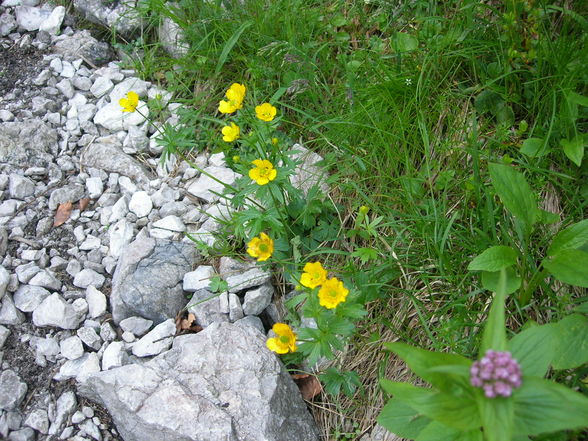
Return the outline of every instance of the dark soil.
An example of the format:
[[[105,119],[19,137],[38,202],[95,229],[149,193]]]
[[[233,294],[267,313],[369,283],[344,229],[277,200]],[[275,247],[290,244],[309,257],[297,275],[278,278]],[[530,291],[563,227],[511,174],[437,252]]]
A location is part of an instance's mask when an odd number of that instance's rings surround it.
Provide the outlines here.
[[[42,53],[32,46],[22,48],[15,44],[7,48],[0,44],[0,96],[3,96],[11,92],[16,88],[23,85],[25,81],[36,76],[41,69],[40,64],[42,57]]]

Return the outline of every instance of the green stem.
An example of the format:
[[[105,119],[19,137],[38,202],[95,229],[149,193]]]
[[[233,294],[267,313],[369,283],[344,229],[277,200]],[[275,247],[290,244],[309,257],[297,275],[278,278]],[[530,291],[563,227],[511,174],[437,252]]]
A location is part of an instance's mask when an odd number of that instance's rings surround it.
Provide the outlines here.
[[[521,306],[526,306],[530,300],[533,293],[537,287],[542,281],[545,277],[547,273],[546,269],[540,270],[539,268],[532,277],[524,291],[522,291],[519,297],[519,302]]]

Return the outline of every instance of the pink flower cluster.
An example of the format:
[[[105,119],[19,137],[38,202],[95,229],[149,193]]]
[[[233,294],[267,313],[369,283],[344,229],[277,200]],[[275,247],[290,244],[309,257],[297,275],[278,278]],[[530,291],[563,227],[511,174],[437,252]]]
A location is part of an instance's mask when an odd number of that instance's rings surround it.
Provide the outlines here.
[[[513,389],[520,387],[522,383],[520,366],[510,353],[491,350],[488,350],[482,359],[473,363],[470,370],[471,378],[471,384],[475,387],[479,387],[483,389],[486,397],[493,398],[500,396],[507,397],[511,395]]]

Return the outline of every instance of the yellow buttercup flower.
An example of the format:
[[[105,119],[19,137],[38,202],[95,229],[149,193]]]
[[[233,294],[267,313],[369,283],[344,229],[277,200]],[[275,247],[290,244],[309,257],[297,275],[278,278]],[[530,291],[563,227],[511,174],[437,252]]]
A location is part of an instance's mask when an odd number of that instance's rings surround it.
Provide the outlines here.
[[[296,335],[288,325],[283,323],[275,323],[271,329],[278,335],[274,338],[267,338],[266,345],[268,349],[279,354],[285,354],[289,352],[294,352],[297,350],[296,341]]]
[[[321,285],[327,281],[327,271],[323,268],[321,263],[317,262],[311,263],[310,262],[305,264],[303,271],[304,271],[300,279],[300,283],[304,286],[314,289],[316,287]]]
[[[348,294],[349,290],[344,287],[343,282],[339,281],[336,277],[334,277],[324,282],[318,292],[319,302],[320,305],[328,309],[333,309],[340,303],[345,301]]]
[[[248,171],[249,177],[253,180],[259,185],[265,185],[276,178],[277,174],[277,170],[273,168],[271,161],[258,159],[251,162],[256,167]]]
[[[240,128],[233,122],[232,121],[229,125],[222,127],[223,141],[228,142],[232,142],[239,138],[240,136]]]
[[[124,112],[134,112],[138,105],[139,101],[139,97],[137,93],[133,91],[129,91],[126,95],[126,98],[120,98],[119,103],[123,109],[121,110]]]
[[[271,139],[271,141],[274,146],[278,144],[279,143],[279,139],[275,137]]]
[[[256,115],[258,119],[268,122],[273,120],[277,113],[277,109],[269,103],[264,103],[255,107]]]
[[[237,83],[233,83],[227,91],[226,91],[225,95],[228,101],[220,101],[218,109],[221,113],[229,114],[234,112],[237,110],[242,108],[242,104],[245,96],[246,90],[245,86],[241,84]]]
[[[265,261],[270,258],[274,250],[274,242],[269,236],[262,232],[259,237],[254,237],[248,244],[247,252],[250,256],[255,258],[259,261]]]

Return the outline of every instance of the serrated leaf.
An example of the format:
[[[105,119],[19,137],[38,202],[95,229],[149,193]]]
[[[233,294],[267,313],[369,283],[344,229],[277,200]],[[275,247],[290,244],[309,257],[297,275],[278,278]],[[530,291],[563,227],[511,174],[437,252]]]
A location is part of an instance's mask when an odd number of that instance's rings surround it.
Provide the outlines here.
[[[542,261],[543,266],[558,280],[573,285],[588,288],[588,253],[575,249],[564,249],[552,257],[548,257]]]
[[[531,376],[542,377],[546,374],[549,367],[553,360],[556,348],[558,333],[559,330],[555,324],[547,324],[540,326],[533,326],[522,331],[510,340],[508,346],[510,351],[519,364],[524,376]]]
[[[541,157],[548,153],[547,144],[544,139],[540,138],[529,138],[524,141],[520,150],[522,153],[530,157]]]
[[[559,343],[556,347],[552,365],[554,369],[572,369],[583,365],[588,362],[588,318],[583,315],[577,314],[572,314],[557,323],[557,328],[559,332]]]
[[[509,211],[513,215],[524,224],[528,233],[533,225],[537,220],[539,215],[535,195],[522,173],[519,172],[510,166],[502,164],[489,164],[490,175],[492,183],[504,205]]]
[[[500,271],[494,272],[483,271],[481,274],[481,281],[483,288],[489,291],[496,292],[498,288],[500,277]],[[522,280],[516,273],[514,269],[510,267],[505,268],[506,273],[506,277],[505,294],[510,294],[514,292],[520,288]]]
[[[515,412],[515,420],[514,425],[516,433],[522,435],[535,435],[569,429],[584,428],[588,421],[588,398],[563,386],[553,382],[537,378],[530,377],[524,379],[521,387],[513,393]]]
[[[565,139],[560,140],[560,144],[566,156],[575,164],[579,167],[581,165],[584,154],[585,140],[584,136],[580,135],[574,138],[569,140]]]
[[[506,246],[494,246],[489,248],[475,258],[468,266],[468,270],[473,271],[485,271],[494,272],[507,267],[514,265],[517,259],[517,253],[513,248]]]
[[[553,239],[548,249],[547,254],[549,256],[553,256],[562,250],[569,249],[576,249],[588,242],[588,219],[569,226],[557,233]]]

